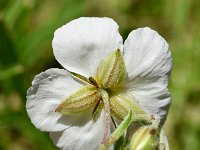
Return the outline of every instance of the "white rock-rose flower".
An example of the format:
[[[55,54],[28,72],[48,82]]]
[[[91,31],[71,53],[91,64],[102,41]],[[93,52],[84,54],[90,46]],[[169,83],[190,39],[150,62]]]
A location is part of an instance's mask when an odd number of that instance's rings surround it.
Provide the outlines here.
[[[172,59],[167,42],[155,31],[146,27],[133,30],[123,44],[123,40],[118,30],[118,26],[116,22],[109,18],[90,18],[84,17],[73,20],[55,31],[54,37],[52,43],[54,55],[57,60],[66,70],[53,68],[39,74],[34,79],[27,93],[27,99],[26,108],[29,116],[33,124],[39,129],[50,133],[50,137],[57,146],[63,150],[102,150],[107,149],[112,150],[116,149],[116,144],[120,137],[126,139],[121,147],[132,150],[145,148],[148,149],[168,149],[167,139],[162,128],[166,118],[171,99],[170,93],[167,88],[168,80],[172,66]]]

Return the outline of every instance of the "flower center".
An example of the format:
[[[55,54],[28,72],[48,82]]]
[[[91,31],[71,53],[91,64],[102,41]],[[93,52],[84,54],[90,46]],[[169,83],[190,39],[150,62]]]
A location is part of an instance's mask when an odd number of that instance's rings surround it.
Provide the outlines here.
[[[136,122],[148,124],[153,124],[157,125],[154,120],[156,120],[152,116],[145,114],[143,110],[137,105],[132,101],[136,98],[126,95],[122,94],[124,83],[126,76],[126,69],[123,57],[120,50],[115,50],[105,59],[101,61],[97,69],[96,76],[87,78],[77,73],[71,72],[73,75],[87,83],[87,85],[77,91],[65,99],[62,103],[58,105],[55,111],[65,115],[70,115],[82,112],[90,108],[94,108],[92,114],[94,120],[97,119],[102,109],[104,109],[105,115],[105,123],[104,136],[100,148],[102,150],[106,149],[108,147],[118,140],[119,138],[124,132],[132,122]],[[122,121],[121,123],[113,133],[109,139],[108,134],[110,129],[110,125],[111,119],[116,126],[116,119]]]

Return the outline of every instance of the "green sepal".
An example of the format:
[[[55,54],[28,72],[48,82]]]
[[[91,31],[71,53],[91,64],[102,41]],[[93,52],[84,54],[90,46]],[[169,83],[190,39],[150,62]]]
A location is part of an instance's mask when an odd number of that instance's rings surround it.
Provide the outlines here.
[[[122,120],[127,116],[129,111],[132,111],[133,114],[144,114],[143,110],[138,106],[132,102],[133,101],[128,99],[124,96],[120,95],[112,95],[110,98],[110,102],[111,112],[114,116],[121,120]]]
[[[111,96],[110,100],[110,104],[111,112],[114,116],[121,120],[125,119],[123,118],[127,116],[130,109],[126,102],[122,101],[118,96]]]
[[[111,53],[109,57],[101,62],[100,63],[98,67],[96,76],[97,78],[98,83],[104,88],[110,88],[120,84],[125,78],[126,76],[126,70],[124,60],[122,55],[119,49],[117,49]]]
[[[77,78],[81,80],[82,81],[87,82],[85,83],[90,83],[89,79],[86,77],[80,74],[73,72],[72,72],[68,70],[69,72]]]
[[[55,112],[59,112],[59,113],[67,115],[79,113],[85,110],[90,108],[96,104],[100,98],[99,95],[97,88],[91,85],[87,85],[85,86],[68,97],[59,104],[55,110]]]

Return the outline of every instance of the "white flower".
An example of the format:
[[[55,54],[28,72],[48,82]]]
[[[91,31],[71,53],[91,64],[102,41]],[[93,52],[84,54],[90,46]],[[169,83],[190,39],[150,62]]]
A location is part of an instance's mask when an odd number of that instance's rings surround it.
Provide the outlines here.
[[[70,22],[55,31],[52,47],[54,54],[58,62],[67,70],[61,69],[50,69],[41,73],[35,77],[29,90],[28,89],[26,108],[29,116],[33,124],[40,130],[50,132],[50,137],[57,146],[64,150],[94,150],[98,149],[103,139],[106,140],[115,129],[113,122],[110,117],[122,119],[128,114],[129,108],[127,105],[132,104],[137,108],[130,110],[135,113],[144,111],[148,114],[156,114],[160,116],[161,120],[161,125],[164,123],[171,100],[170,94],[167,89],[168,79],[172,66],[172,61],[171,54],[169,50],[167,42],[156,32],[146,27],[133,30],[123,44],[122,38],[118,31],[118,25],[111,18],[80,18]],[[108,82],[108,75],[113,76],[112,80],[106,85],[103,83]],[[113,74],[107,74],[110,68],[115,70]],[[103,94],[99,93],[99,89],[104,89]],[[110,89],[114,94],[109,95]],[[118,61],[112,63],[115,59],[119,59]],[[113,63],[118,67],[113,67]],[[128,98],[128,102],[123,100]],[[106,74],[102,75],[103,70]],[[104,67],[110,64],[110,66]],[[110,147],[112,150],[114,147]]]

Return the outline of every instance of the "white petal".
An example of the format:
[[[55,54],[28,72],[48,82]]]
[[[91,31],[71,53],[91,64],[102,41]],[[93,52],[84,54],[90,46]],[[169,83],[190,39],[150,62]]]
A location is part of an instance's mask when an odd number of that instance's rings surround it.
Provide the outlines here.
[[[41,73],[35,77],[32,83],[32,85],[29,89],[27,93],[27,96],[26,109],[31,120],[34,125],[38,128],[44,131],[60,131],[68,127],[76,121],[80,116],[65,116],[58,113],[54,111],[57,106],[61,103],[61,101],[75,91],[82,87],[83,85],[78,82],[75,81],[72,77],[66,70],[60,69],[50,69],[46,71]]]
[[[130,92],[138,99],[141,106],[149,113],[156,113],[160,115],[162,119],[162,123],[164,122],[170,102],[171,98],[169,93],[167,89],[168,79],[172,66],[172,60],[170,51],[167,43],[157,32],[152,30],[149,28],[139,28],[139,29],[132,31],[125,42],[124,47],[124,57],[126,65],[128,76],[127,83],[129,84]]]
[[[172,66],[172,61],[171,54],[169,50],[168,44],[157,32],[146,27],[147,28],[140,28],[136,30],[133,30],[129,35],[124,45],[124,57],[129,78],[133,79],[136,77],[159,77],[167,75],[170,71]]]
[[[143,110],[149,114],[157,114],[161,117],[161,121],[160,124],[163,125],[167,115],[171,100],[171,96],[167,89],[163,87],[158,87],[160,83],[155,83],[157,84],[142,85],[142,84],[137,86],[141,86],[141,87],[131,89],[131,90],[128,91],[138,100],[140,105],[143,109]],[[134,85],[136,86],[138,85]]]
[[[99,118],[95,121],[92,120],[91,116],[91,112],[88,112],[88,114],[86,114],[77,122],[71,127],[67,129],[62,132],[50,132],[50,136],[54,143],[56,145],[63,150],[98,150],[98,149],[103,138],[105,122],[105,114],[103,110]],[[114,149],[113,148],[109,149],[110,150]]]
[[[160,145],[159,149],[162,150],[169,150],[169,145],[167,137],[163,128],[162,128],[160,132]]]
[[[109,18],[93,18],[81,17],[83,18],[76,19],[68,23],[55,31],[54,36],[53,43],[52,43],[54,54],[58,62],[70,71],[78,73],[88,77],[94,75],[94,74],[99,63],[104,57],[109,55],[112,51],[118,48],[122,50],[122,38],[118,31],[118,26],[116,22]]]

